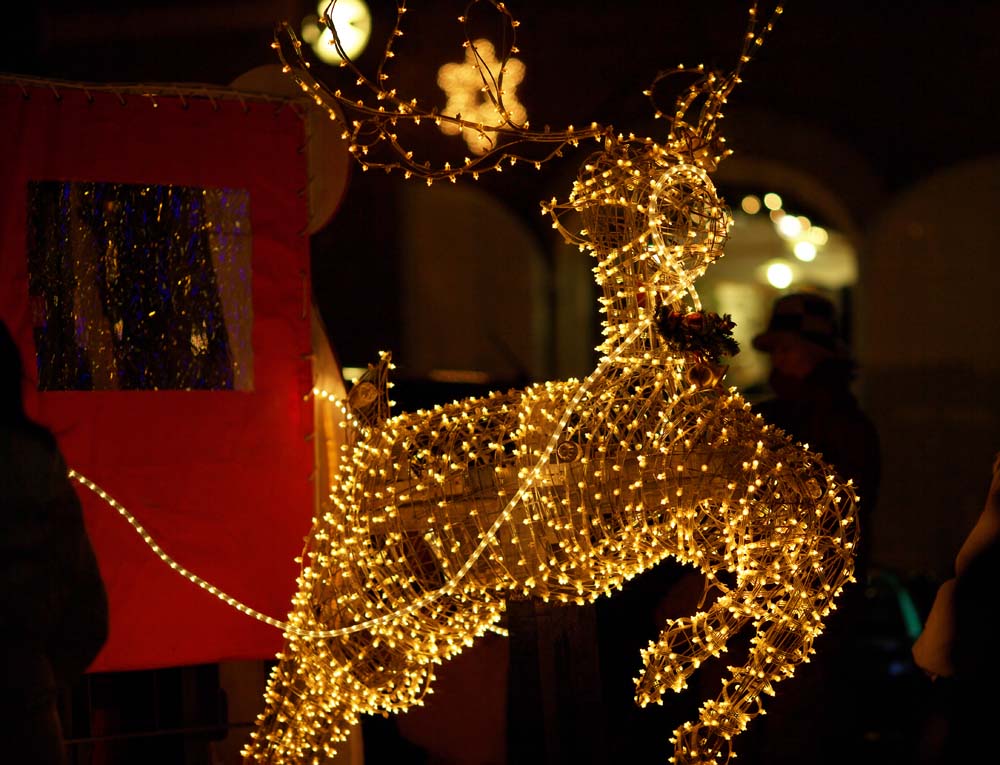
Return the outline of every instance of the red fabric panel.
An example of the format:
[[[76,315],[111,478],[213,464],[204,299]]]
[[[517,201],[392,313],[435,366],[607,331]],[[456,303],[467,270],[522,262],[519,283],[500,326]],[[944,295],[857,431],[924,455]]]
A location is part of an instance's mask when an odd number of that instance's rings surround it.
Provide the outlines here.
[[[69,466],[94,481],[129,510],[173,559],[239,600],[273,617],[285,619],[296,585],[297,563],[313,510],[312,466],[312,403],[305,398],[311,388],[307,215],[303,118],[291,105],[252,99],[124,95],[72,88],[0,84],[0,315],[18,339],[29,375],[35,374],[26,253],[26,190],[32,180],[73,180],[245,189],[249,191],[252,252],[254,391],[178,391],[28,392],[28,412],[55,431]],[[110,596],[111,636],[91,671],[138,669],[273,656],[282,643],[281,632],[240,613],[167,568],[115,510],[80,485],[86,520]]]

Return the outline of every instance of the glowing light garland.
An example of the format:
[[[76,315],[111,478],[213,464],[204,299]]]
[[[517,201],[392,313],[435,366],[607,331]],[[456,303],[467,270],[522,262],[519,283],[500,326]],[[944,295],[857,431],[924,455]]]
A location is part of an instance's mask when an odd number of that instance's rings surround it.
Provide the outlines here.
[[[260,612],[219,589],[172,558],[154,539],[131,512],[101,487],[75,470],[69,469],[68,476],[93,492],[126,520],[156,555],[174,571],[235,609],[264,623],[300,637],[316,639],[343,636],[385,623],[390,619],[387,615],[342,628],[329,630],[301,628],[294,623],[281,621]],[[524,492],[520,491],[512,497],[500,518],[484,536],[483,540],[453,577],[441,587],[407,606],[404,610],[410,611],[418,609],[453,590],[483,552],[499,528],[503,519],[508,517],[515,504],[522,500]],[[532,481],[541,479],[541,471],[557,445],[559,436],[573,412],[573,407],[589,388],[591,382],[599,376],[613,359],[614,355],[604,360],[580,387],[579,391],[564,409],[558,426],[553,432],[547,445],[532,472]],[[347,423],[360,430],[366,428],[362,422],[353,417],[345,402],[335,399],[326,391],[314,389],[311,394],[337,405],[342,411]],[[377,371],[381,373],[392,368],[389,355],[384,353]],[[352,391],[365,390],[371,383],[362,378]],[[630,340],[634,341],[648,327],[644,325],[636,330]],[[366,395],[363,410],[377,402]],[[492,627],[493,632],[506,632],[502,628]]]
[[[287,71],[334,120],[342,109],[353,154],[364,169],[376,167],[432,182],[485,172],[525,159],[537,166],[586,138],[596,138],[602,149],[585,161],[568,199],[541,206],[564,237],[595,257],[604,327],[601,362],[585,381],[555,381],[389,417],[388,353],[354,384],[345,403],[345,450],[327,500],[314,519],[287,623],[240,609],[285,630],[286,644],[268,682],[264,710],[243,754],[249,763],[318,763],[335,752],[361,714],[400,712],[421,703],[432,690],[433,668],[499,625],[510,597],[583,604],[620,589],[625,581],[671,556],[705,575],[705,610],[667,623],[644,651],[635,695],[638,704],[661,703],[666,690],[681,691],[702,663],[720,655],[737,632],[753,630],[746,663],[731,667],[719,693],[673,733],[673,763],[725,763],[733,753],[733,741],[763,709],[761,700],[808,659],[842,588],[853,580],[857,495],[818,455],[763,421],[734,389],[723,389],[723,359],[659,333],[655,317],[664,309],[674,316],[701,308],[693,283],[723,252],[731,219],[710,178],[726,151],[717,130],[723,104],[772,23],[759,32],[755,3],[737,66],[728,74],[681,68],[657,77],[649,96],[672,75],[695,76],[666,116],[670,132],[662,143],[599,126],[535,133],[513,123],[502,101],[504,66],[515,46],[501,52],[498,76],[482,65],[483,84],[498,113],[494,124],[470,122],[403,99],[388,85],[386,67],[406,9],[403,2],[374,81],[344,59],[363,95],[334,91],[312,78],[293,30],[282,26],[274,42]],[[416,160],[399,135],[423,121],[435,127],[445,122],[493,138],[493,148],[457,168]],[[235,607],[242,605],[181,568],[183,574]],[[511,33],[517,25],[501,2],[486,2],[508,21]],[[161,559],[167,555],[130,519]]]

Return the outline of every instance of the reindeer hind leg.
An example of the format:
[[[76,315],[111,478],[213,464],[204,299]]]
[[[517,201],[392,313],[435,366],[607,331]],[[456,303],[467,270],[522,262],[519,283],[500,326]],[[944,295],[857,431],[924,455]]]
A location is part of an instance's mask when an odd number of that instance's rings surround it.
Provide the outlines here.
[[[258,716],[256,725],[241,753],[244,762],[277,765],[281,763],[324,763],[336,756],[340,743],[347,741],[359,720],[352,704],[331,691],[330,679],[320,683],[319,676],[323,673],[313,674],[308,663],[284,660],[273,669],[265,696],[266,710]]]

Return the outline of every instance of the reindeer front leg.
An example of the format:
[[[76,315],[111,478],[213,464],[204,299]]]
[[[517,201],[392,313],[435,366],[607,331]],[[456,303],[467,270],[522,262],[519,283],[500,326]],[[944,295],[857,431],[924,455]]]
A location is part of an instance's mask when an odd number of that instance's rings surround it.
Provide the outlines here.
[[[792,677],[796,670],[813,652],[812,643],[823,629],[814,596],[803,591],[798,597],[775,599],[770,605],[773,610],[757,627],[746,663],[737,667],[730,667],[731,677],[723,683],[722,691],[716,699],[708,701],[701,707],[698,722],[684,724],[674,732],[675,762],[692,763],[725,763],[731,754],[733,739],[745,730],[751,721],[763,712],[763,698],[775,694],[774,686],[777,682]]]
[[[708,610],[691,616],[670,620],[663,629],[658,640],[642,652],[643,671],[636,685],[636,699],[640,706],[662,702],[663,695],[668,689],[680,693],[687,688],[687,680],[703,663],[727,650],[727,645],[750,621],[757,608],[748,608],[737,593],[724,590]],[[728,750],[720,760],[715,759],[728,745],[729,740],[742,731],[751,716],[734,707],[729,708],[730,720],[712,709],[719,701],[702,706],[701,722],[697,724],[687,723],[675,732],[677,762],[686,763],[726,762]]]
[[[707,659],[718,655],[752,621],[753,631],[746,662],[733,668],[718,697],[702,705],[698,721],[686,723],[674,732],[675,763],[722,764],[732,755],[732,740],[745,730],[750,721],[761,714],[764,695],[774,695],[774,684],[791,676],[812,652],[812,645],[844,584],[852,580],[853,550],[857,531],[852,505],[854,492],[828,475],[826,492],[819,492],[817,479],[802,480],[807,465],[800,464],[789,481],[784,470],[767,471],[771,479],[753,483],[757,488],[771,486],[770,498],[787,500],[770,510],[760,504],[746,516],[749,520],[737,546],[736,587],[724,591],[706,612],[668,622],[657,643],[643,652],[644,671],[637,684],[638,703],[659,702],[665,689],[684,690],[687,678]]]
[[[708,659],[717,656],[726,649],[727,641],[748,622],[750,617],[734,607],[733,597],[727,592],[723,592],[708,611],[670,620],[664,627],[656,643],[651,643],[642,651],[643,671],[637,682],[636,700],[642,706],[652,703],[660,703],[665,690],[680,692],[687,688],[687,679]]]
[[[643,706],[651,702],[660,703],[666,689],[680,692],[687,687],[687,679],[703,662],[720,655],[747,624],[753,621],[756,629],[747,661],[743,666],[730,668],[732,676],[724,682],[720,696],[702,705],[698,722],[687,722],[674,732],[676,763],[725,763],[731,754],[732,742],[762,710],[761,701],[764,694],[773,695],[773,685],[793,673],[795,667],[806,659],[819,624],[803,626],[799,618],[803,610],[811,610],[806,598],[791,599],[780,597],[781,589],[769,589],[749,580],[732,592],[724,592],[706,612],[674,620],[666,625],[657,642],[642,652],[644,669],[637,683],[637,701]]]

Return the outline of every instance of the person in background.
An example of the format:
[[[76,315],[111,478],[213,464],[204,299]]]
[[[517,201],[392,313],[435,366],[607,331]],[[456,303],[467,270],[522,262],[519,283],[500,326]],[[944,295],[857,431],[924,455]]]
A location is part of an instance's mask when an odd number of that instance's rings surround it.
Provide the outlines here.
[[[752,406],[766,421],[818,454],[844,479],[852,479],[858,496],[860,537],[855,559],[855,583],[848,586],[837,602],[837,609],[827,618],[825,632],[816,639],[815,654],[778,693],[756,733],[748,738],[754,742],[741,761],[771,765],[788,762],[838,763],[852,760],[865,736],[861,688],[864,681],[862,642],[866,627],[866,584],[871,574],[871,530],[881,476],[881,445],[876,425],[860,405],[851,388],[858,367],[840,333],[837,311],[831,300],[816,292],[798,292],[780,296],[774,303],[767,328],[751,340],[754,348],[770,355],[769,397]]]
[[[996,658],[996,638],[995,615],[1000,604],[1000,590],[996,587],[1000,573],[1000,452],[993,461],[992,477],[983,510],[955,556],[954,575],[940,584],[922,631],[911,648],[914,663],[934,681],[943,712],[944,732],[940,749],[934,753],[943,765],[981,760],[995,722],[995,712],[990,701],[1000,682],[1000,670]]]
[[[106,591],[83,520],[81,504],[68,475],[67,466],[51,431],[27,417],[23,402],[24,373],[21,354],[8,327],[0,321],[0,600],[0,663],[3,675],[3,692],[0,696],[0,737],[3,761],[25,765],[63,765],[69,761],[58,708],[59,693],[77,682],[105,644],[108,628],[108,607]]]
[[[872,515],[877,502],[881,471],[881,453],[879,436],[874,422],[862,409],[851,388],[859,369],[840,333],[836,308],[830,300],[818,293],[801,292],[783,295],[774,302],[768,327],[752,339],[752,347],[769,355],[771,368],[768,382],[773,395],[754,405],[754,410],[794,439],[820,454],[845,479],[852,479],[860,499],[859,508],[861,539],[855,562],[855,576],[863,586],[870,572],[870,544]]]

